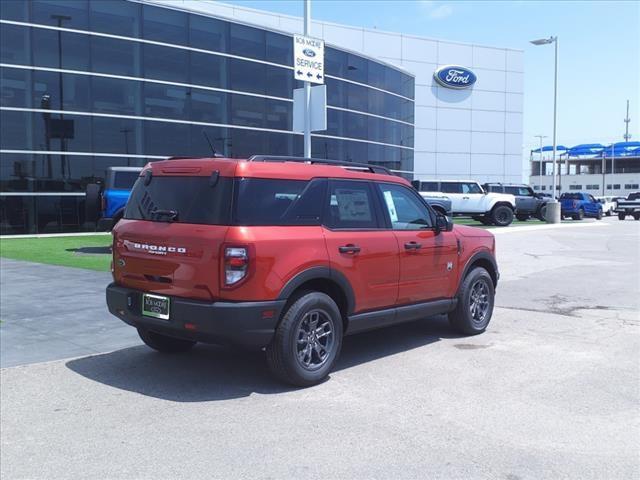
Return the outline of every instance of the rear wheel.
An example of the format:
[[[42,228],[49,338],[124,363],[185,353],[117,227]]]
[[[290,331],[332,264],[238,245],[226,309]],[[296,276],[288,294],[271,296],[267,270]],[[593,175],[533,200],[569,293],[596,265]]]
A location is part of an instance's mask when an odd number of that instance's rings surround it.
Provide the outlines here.
[[[621,220],[625,220],[626,216],[624,213],[619,213],[618,215],[618,219]]]
[[[584,218],[584,210],[581,208],[580,207],[577,214],[572,215],[573,220],[583,220]]]
[[[494,207],[491,213],[491,219],[493,223],[497,226],[507,226],[511,224],[513,220],[514,215],[513,211],[509,206],[503,205],[499,205]]]
[[[492,279],[488,272],[484,268],[478,267],[470,271],[462,283],[458,296],[458,302],[455,309],[449,315],[449,322],[454,329],[463,334],[470,335],[475,335],[484,332],[488,325],[492,315],[494,304],[494,287]]]
[[[268,365],[273,374],[282,381],[296,386],[305,387],[317,384],[324,380],[332,369],[341,350],[343,331],[341,314],[336,304],[328,295],[318,292],[308,292],[300,295],[288,308],[284,314],[271,343],[266,350]]]
[[[195,341],[180,339],[160,334],[140,328],[138,328],[138,333],[140,337],[145,344],[153,349],[163,353],[182,353],[190,350],[196,343]]]
[[[541,221],[545,221],[546,219],[546,212],[547,208],[545,204],[538,209],[538,211],[536,217]]]
[[[603,214],[602,210],[598,210],[598,212],[596,218],[597,220],[601,220],[603,218]]]
[[[634,213],[633,216],[634,219],[636,220],[640,220],[640,213]]]

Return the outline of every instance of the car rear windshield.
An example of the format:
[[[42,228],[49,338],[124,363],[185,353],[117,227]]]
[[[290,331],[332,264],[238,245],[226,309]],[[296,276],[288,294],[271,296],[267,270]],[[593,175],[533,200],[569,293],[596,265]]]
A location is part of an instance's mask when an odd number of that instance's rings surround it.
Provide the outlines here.
[[[154,176],[145,186],[145,177],[140,177],[135,183],[124,213],[124,219],[200,224],[225,225],[230,223],[233,179],[225,177],[219,177],[215,183],[208,177],[186,176]]]
[[[583,199],[582,194],[576,193],[563,193],[560,198],[561,199],[581,200]]]

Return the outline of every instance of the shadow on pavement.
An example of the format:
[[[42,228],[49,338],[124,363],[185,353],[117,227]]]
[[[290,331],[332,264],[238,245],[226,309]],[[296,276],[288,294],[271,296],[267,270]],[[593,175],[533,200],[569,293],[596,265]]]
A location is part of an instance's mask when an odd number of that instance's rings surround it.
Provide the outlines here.
[[[67,361],[66,366],[73,371],[89,379],[117,388],[153,397],[179,402],[191,402],[214,401],[246,397],[253,393],[274,394],[290,391],[296,388],[277,382],[269,373],[263,351],[245,351],[211,345],[198,344],[190,353],[174,355],[160,354],[143,345],[123,349],[108,353]],[[344,341],[340,358],[334,371],[338,371],[433,343],[443,338],[458,338],[450,329],[444,315],[348,337]]]

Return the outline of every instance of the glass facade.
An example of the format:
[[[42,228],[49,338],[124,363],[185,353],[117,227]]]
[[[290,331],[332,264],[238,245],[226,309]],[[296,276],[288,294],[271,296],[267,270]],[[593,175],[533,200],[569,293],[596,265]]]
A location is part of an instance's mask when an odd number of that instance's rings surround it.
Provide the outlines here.
[[[303,136],[292,132],[293,89],[302,86],[292,78],[292,36],[215,18],[123,0],[1,0],[0,5],[0,87],[0,234],[64,232],[95,229],[95,225],[84,221],[84,192],[87,184],[102,180],[109,165],[139,166],[166,156],[205,156],[211,153],[203,131],[208,135],[217,151],[225,156],[241,158],[256,154],[303,155]],[[329,46],[324,56],[328,100],[328,130],[312,134],[313,157],[376,163],[398,170],[413,171],[414,78],[393,67]]]

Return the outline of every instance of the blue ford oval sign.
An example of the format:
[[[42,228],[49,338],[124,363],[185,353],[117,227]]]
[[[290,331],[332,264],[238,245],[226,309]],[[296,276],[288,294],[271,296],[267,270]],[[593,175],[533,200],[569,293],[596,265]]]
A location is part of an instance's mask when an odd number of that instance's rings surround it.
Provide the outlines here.
[[[304,49],[303,52],[304,55],[308,57],[312,58],[316,56],[315,51],[311,49]]]
[[[456,89],[463,89],[471,87],[477,81],[477,76],[469,69],[461,66],[453,65],[439,67],[434,73],[434,77],[437,82],[444,87]]]

